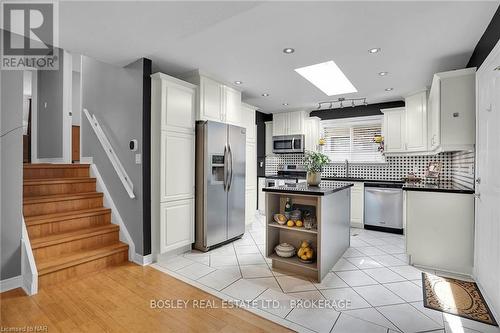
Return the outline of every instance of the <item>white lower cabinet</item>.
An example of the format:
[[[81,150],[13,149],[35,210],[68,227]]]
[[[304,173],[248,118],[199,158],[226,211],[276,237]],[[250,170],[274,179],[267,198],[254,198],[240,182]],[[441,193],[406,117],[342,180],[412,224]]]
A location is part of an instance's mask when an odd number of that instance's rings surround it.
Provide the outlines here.
[[[355,182],[353,187],[351,187],[351,227],[362,228],[364,227],[364,183],[360,182]]]
[[[180,200],[160,203],[160,253],[164,253],[178,248],[184,246],[192,244],[194,241],[194,199],[188,199],[184,200]]]
[[[259,177],[258,180],[258,209],[261,214],[264,214],[265,210],[265,193],[262,189],[266,187],[266,179],[263,177]]]
[[[252,223],[253,223],[257,209],[257,190],[256,188],[250,189],[247,188],[245,192],[245,224],[248,225]]]
[[[412,264],[439,270],[471,276],[473,272],[474,254],[474,194],[451,193],[418,191],[405,191],[406,225],[406,249]]]

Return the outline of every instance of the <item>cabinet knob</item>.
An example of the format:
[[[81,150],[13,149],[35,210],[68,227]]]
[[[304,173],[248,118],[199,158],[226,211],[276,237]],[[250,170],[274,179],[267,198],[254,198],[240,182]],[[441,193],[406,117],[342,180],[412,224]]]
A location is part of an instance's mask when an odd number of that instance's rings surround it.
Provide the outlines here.
[[[474,196],[475,198],[480,199],[481,196],[480,193],[475,193]]]
[[[476,178],[475,182],[477,183],[475,184],[480,184],[481,183],[481,179],[479,176],[478,178]]]

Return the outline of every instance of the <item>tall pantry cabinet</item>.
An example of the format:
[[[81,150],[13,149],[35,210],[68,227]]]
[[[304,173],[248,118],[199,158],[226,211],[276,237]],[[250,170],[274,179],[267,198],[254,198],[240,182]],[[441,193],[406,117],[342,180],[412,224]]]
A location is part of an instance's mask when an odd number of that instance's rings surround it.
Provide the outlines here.
[[[156,73],[152,76],[151,125],[151,206],[152,236],[152,250],[153,256],[181,248],[190,246],[194,241],[194,212],[195,182],[195,110],[196,86],[162,73]]]

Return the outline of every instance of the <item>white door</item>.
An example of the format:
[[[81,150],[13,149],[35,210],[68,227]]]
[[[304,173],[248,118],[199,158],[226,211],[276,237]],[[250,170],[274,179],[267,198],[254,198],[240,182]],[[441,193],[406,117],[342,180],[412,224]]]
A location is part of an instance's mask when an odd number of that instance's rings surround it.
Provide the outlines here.
[[[166,80],[162,80],[162,95],[164,99],[161,109],[162,114],[161,119],[161,129],[189,133],[194,134],[195,119],[194,108],[195,100],[195,93],[194,89],[189,88],[171,83]]]
[[[273,127],[272,125],[273,132],[273,136],[286,135],[288,134],[287,128],[288,126],[289,113],[278,113],[273,115]]]
[[[162,203],[161,202],[160,211],[160,253],[164,253],[180,247],[192,244],[194,241],[194,199],[188,199]]]
[[[393,110],[384,112],[384,132],[385,150],[387,153],[394,152],[405,152],[405,129],[406,125],[405,118],[405,113],[404,108],[400,108],[398,111]]]
[[[223,121],[234,125],[241,126],[245,127],[243,122],[241,108],[241,92],[226,86],[224,86],[224,95],[223,111],[224,117]]]
[[[217,82],[202,76],[201,81],[200,93],[201,105],[200,116],[201,120],[223,121],[222,108],[222,96],[223,92],[222,85]]]
[[[476,175],[477,179],[476,192],[476,212],[475,235],[475,278],[484,291],[485,296],[496,313],[500,313],[500,285],[498,281],[500,274],[500,180],[497,173],[500,168],[500,137],[499,133],[500,123],[500,42],[496,47],[477,72],[477,121],[476,125],[477,141],[477,149],[476,154],[477,168]]]
[[[305,116],[304,112],[300,111],[296,111],[298,112],[291,112],[289,113],[288,126],[288,134],[292,135],[305,134],[305,128],[304,124],[305,120]]]
[[[185,199],[194,197],[195,165],[194,161],[195,151],[195,136],[192,134],[188,134],[165,131],[161,132],[161,147],[160,178],[161,182],[160,187],[160,201],[162,202],[174,200]]]
[[[426,91],[423,91],[416,94],[409,96],[405,99],[406,109],[406,149],[409,151],[427,151],[427,102]]]
[[[247,141],[246,144],[246,185],[245,185],[247,189],[257,189],[257,162],[256,143]]]
[[[435,150],[439,147],[440,143],[440,82],[439,77],[435,76],[432,83],[431,89],[429,94],[428,105],[428,138],[429,150]]]

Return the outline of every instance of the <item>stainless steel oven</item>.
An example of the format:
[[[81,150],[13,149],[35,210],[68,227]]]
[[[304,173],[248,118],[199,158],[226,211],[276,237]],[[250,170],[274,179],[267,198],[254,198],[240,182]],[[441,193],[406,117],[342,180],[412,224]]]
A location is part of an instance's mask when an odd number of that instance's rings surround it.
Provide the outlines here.
[[[273,136],[273,153],[283,154],[284,153],[303,153],[305,144],[304,135],[286,135],[282,136]]]

